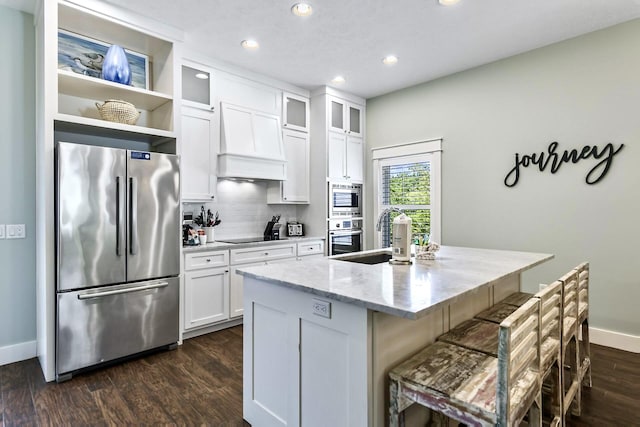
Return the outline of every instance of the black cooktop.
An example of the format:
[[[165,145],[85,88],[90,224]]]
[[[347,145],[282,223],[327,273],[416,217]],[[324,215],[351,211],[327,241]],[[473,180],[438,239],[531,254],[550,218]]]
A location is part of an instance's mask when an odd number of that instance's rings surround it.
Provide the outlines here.
[[[219,240],[219,242],[226,243],[247,243],[260,242],[265,241],[264,237],[260,235],[260,237],[236,238],[238,239],[227,239]]]

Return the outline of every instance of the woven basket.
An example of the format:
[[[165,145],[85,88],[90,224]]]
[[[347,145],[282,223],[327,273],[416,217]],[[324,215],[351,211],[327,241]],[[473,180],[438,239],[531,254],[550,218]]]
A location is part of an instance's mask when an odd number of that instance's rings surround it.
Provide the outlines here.
[[[140,116],[140,112],[136,110],[134,105],[126,101],[110,99],[101,104],[97,103],[95,104],[99,112],[101,118],[108,121],[134,125]]]

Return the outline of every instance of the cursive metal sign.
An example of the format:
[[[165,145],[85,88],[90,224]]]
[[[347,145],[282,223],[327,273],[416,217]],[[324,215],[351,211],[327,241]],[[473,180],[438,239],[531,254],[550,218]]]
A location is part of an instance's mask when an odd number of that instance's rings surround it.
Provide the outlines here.
[[[581,160],[585,160],[592,157],[597,160],[601,160],[587,173],[585,180],[587,184],[592,185],[597,183],[605,177],[609,170],[614,157],[625,146],[622,143],[617,149],[613,143],[608,143],[602,148],[586,145],[580,150],[577,149],[565,150],[561,153],[556,152],[559,143],[555,141],[549,144],[546,152],[534,153],[526,155],[515,154],[515,162],[514,166],[509,173],[505,176],[504,183],[507,187],[513,187],[518,183],[521,168],[526,168],[531,165],[536,165],[540,172],[544,172],[549,165],[552,174],[556,173],[564,163],[577,163]]]

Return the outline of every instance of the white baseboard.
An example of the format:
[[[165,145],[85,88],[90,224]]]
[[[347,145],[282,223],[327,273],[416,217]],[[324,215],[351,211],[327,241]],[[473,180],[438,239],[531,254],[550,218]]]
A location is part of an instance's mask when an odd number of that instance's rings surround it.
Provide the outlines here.
[[[589,330],[590,338],[590,342],[594,344],[610,347],[635,353],[640,353],[640,336],[636,336],[607,330],[590,327]]]
[[[3,347],[0,347],[0,366],[36,357],[36,340],[30,341],[12,345]]]

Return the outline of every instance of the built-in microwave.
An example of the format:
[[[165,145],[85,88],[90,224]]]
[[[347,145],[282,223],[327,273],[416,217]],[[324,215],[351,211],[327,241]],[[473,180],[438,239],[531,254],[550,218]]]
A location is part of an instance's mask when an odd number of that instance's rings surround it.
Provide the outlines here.
[[[329,218],[341,217],[345,216],[354,217],[362,217],[362,184],[329,183]]]

